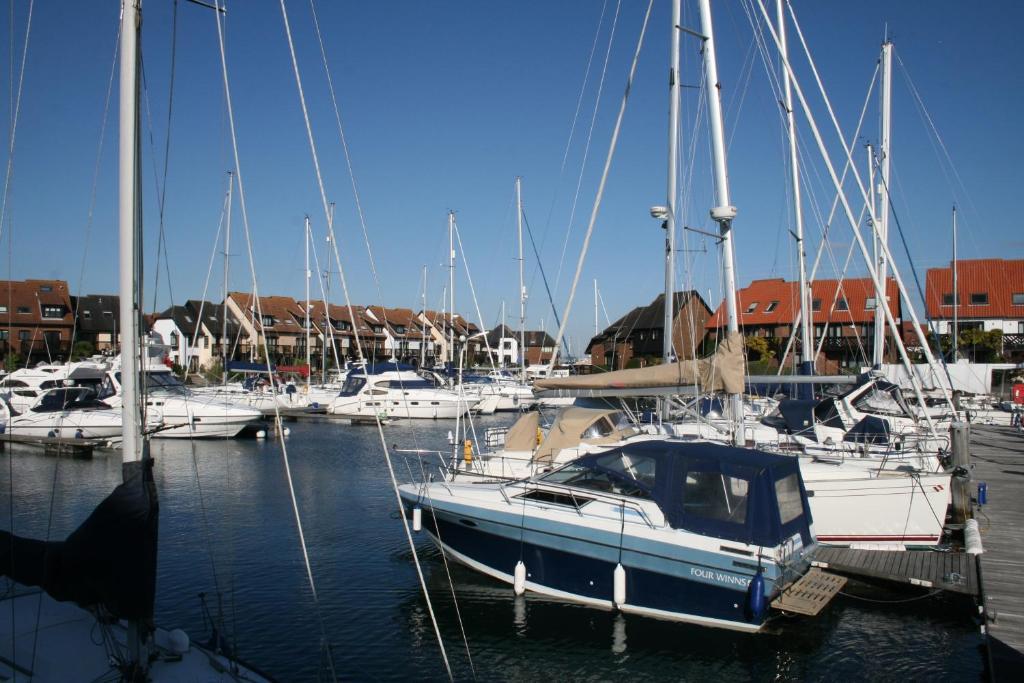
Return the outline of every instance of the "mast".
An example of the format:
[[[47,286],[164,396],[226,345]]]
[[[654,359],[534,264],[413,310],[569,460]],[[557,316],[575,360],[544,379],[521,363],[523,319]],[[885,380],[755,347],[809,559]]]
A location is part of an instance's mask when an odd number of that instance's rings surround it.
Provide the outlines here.
[[[672,21],[670,29],[669,106],[667,197],[667,213],[664,224],[666,231],[665,254],[665,275],[663,334],[663,361],[667,363],[671,362],[673,354],[675,267],[675,229],[677,182],[677,165],[679,114],[679,91],[680,38],[681,12],[681,0],[672,0]],[[596,295],[596,279],[595,282],[595,330],[597,326]]]
[[[307,372],[307,395],[311,380],[310,316],[309,314],[310,304],[310,282],[311,272],[309,266],[309,247],[311,235],[310,226],[310,220],[308,215],[306,215],[304,221],[305,263],[305,299],[304,303],[305,315],[304,323],[305,329],[306,362]]]
[[[710,0],[699,0],[702,33],[704,37],[703,51],[705,76],[714,167],[716,206],[710,210],[711,217],[718,223],[723,255],[723,272],[725,283],[725,300],[728,336],[739,333],[737,310],[734,250],[732,236],[732,222],[738,210],[730,204],[726,155],[723,126],[723,119],[710,5]],[[734,443],[741,446],[744,441],[743,428],[743,408],[742,393],[730,395],[731,416],[735,429],[733,436]]]
[[[594,282],[594,335],[597,336],[600,332],[599,328],[598,305],[598,293],[597,280],[595,277]]]
[[[119,178],[119,288],[120,304],[122,417],[123,426],[122,459],[124,463],[139,461],[141,457],[142,438],[141,431],[141,407],[139,387],[139,344],[138,340],[140,303],[137,287],[140,267],[137,234],[141,226],[140,213],[138,167],[138,36],[141,19],[139,0],[126,0],[123,5],[121,29],[120,85]]]
[[[455,359],[455,335],[454,331],[455,309],[455,294],[454,285],[455,263],[455,254],[453,237],[454,233],[454,211],[449,210],[448,219],[449,251],[449,298],[450,302],[449,323],[449,338],[448,359],[450,363],[454,363]]]
[[[229,189],[228,187],[226,226],[224,242],[223,275],[223,284],[224,300],[222,314],[222,384],[226,386],[228,371],[227,367],[229,350],[228,337],[228,307],[229,285],[229,263],[231,220],[233,189],[233,172],[228,170]]]
[[[521,178],[517,176],[515,180],[517,212],[518,254],[520,302],[519,330],[520,342],[519,354],[520,360],[520,381],[525,381],[526,376],[525,337],[525,307],[527,295],[524,283],[524,264],[523,251]]]
[[[424,366],[425,361],[426,339],[426,292],[427,266],[424,264],[422,268],[422,278],[423,282],[421,304],[421,331],[420,354],[420,369]]]
[[[784,102],[789,142],[789,153],[792,197],[793,201],[795,236],[797,241],[801,321],[800,332],[801,349],[799,375],[814,375],[814,350],[811,332],[810,309],[810,292],[807,279],[806,257],[800,180],[795,118],[792,103],[792,91],[789,70],[783,67],[783,80]],[[784,13],[784,0],[776,0],[776,11],[779,36],[779,48],[784,65],[788,58]]]
[[[887,40],[882,44],[881,63],[881,136],[880,140],[881,182],[878,192],[881,206],[877,214],[878,222],[877,228],[879,242],[887,243],[889,219],[889,207],[891,131],[891,108],[892,42]],[[874,331],[873,366],[879,368],[884,360],[885,330],[885,315],[882,307],[887,305],[887,264],[884,254],[886,249],[879,249],[876,265],[881,292],[876,292],[876,305]]]
[[[957,251],[957,221],[956,206],[954,205],[952,209],[953,256],[952,271],[953,306],[952,357],[955,364],[958,360],[958,313],[959,301],[958,278]]]

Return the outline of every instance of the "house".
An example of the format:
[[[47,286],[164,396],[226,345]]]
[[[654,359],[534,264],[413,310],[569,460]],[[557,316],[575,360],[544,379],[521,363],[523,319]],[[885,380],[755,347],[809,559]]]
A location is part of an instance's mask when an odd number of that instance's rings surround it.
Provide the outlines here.
[[[979,330],[990,332],[998,330],[1002,333],[1003,356],[1011,360],[1024,360],[1024,259],[992,259],[957,260],[957,295],[954,300],[952,263],[947,267],[928,269],[926,276],[926,311],[937,333],[944,336],[952,334],[954,310],[956,314],[958,331]]]
[[[665,294],[659,294],[650,304],[634,308],[591,339],[586,349],[591,358],[592,365],[620,369],[625,368],[633,358],[641,358],[640,364],[663,356],[665,306]],[[692,291],[675,292],[673,296],[673,347],[678,358],[693,358],[699,350],[705,334],[705,325],[711,315],[710,309],[698,292]]]
[[[242,326],[228,308],[225,321],[225,308],[220,305],[198,300],[188,300],[184,306],[172,306],[154,318],[152,328],[170,348],[169,357],[172,362],[194,372],[212,367],[215,363],[219,363],[224,351],[224,340],[227,340],[229,358],[234,359]]]
[[[377,360],[377,353],[384,359],[383,341],[386,337],[383,331],[383,326],[367,318],[364,307],[353,305],[350,312],[349,307],[345,305],[328,304],[325,308],[323,301],[309,301],[310,316],[319,332],[318,342],[327,354],[327,364],[333,366],[336,359],[342,366],[346,361],[358,359],[360,347],[366,359]],[[374,327],[380,328],[380,332],[375,332]],[[301,307],[305,302],[298,302]]]
[[[91,294],[71,298],[72,306],[76,319],[76,328],[75,337],[76,341],[89,342],[96,353],[115,354],[119,349],[120,338],[119,295]]]
[[[25,280],[21,281],[0,281],[0,352],[12,363],[14,353],[25,364],[42,360],[52,361],[69,359],[75,324],[72,304],[67,283],[61,280]]]
[[[296,361],[304,361],[306,354],[306,312],[295,299],[285,296],[261,296],[256,303],[251,293],[229,292],[226,304],[231,313],[240,323],[242,340],[238,345],[238,351],[243,358],[252,355],[261,347],[265,347],[274,364],[287,364]],[[311,344],[319,343],[323,338],[315,321],[315,315],[310,314],[310,334]],[[311,348],[311,354],[319,358],[321,350]]]
[[[473,365],[487,346],[480,335],[480,330],[477,326],[458,314],[442,313],[430,310],[421,310],[416,316],[417,323],[426,327],[429,338],[427,343],[432,344],[435,351],[435,362],[450,362],[456,365],[463,346],[461,338],[465,337],[467,348],[467,365]],[[454,340],[454,350],[450,349],[449,338]]]
[[[817,372],[825,374],[837,371],[841,367],[849,368],[858,367],[871,360],[873,344],[876,299],[873,282],[870,278],[849,278],[844,280],[816,280],[811,286],[811,318],[815,343],[821,345],[822,355],[818,360]],[[799,283],[778,278],[753,281],[737,293],[740,329],[746,338],[759,337],[764,339],[770,354],[779,359],[794,328],[799,310]],[[726,325],[724,302],[706,324],[707,331],[716,338],[724,337]],[[896,322],[900,323],[900,301],[895,280],[889,277],[886,284],[888,304]],[[790,354],[792,361],[799,354],[799,329]],[[886,358],[895,361],[896,351],[887,343]]]

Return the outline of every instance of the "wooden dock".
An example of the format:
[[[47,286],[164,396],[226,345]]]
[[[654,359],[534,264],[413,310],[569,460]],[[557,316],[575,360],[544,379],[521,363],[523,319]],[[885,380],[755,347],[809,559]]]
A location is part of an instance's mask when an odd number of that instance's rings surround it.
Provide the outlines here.
[[[974,557],[963,552],[870,550],[832,547],[821,547],[815,554],[813,565],[837,574],[889,581],[930,589],[940,589],[975,596],[979,590]]]
[[[7,432],[0,435],[0,449],[9,443],[42,447],[47,455],[66,456],[90,458],[96,450],[110,450],[116,445],[111,439],[100,439],[49,437],[36,436]]]
[[[994,669],[994,678],[1009,678],[1013,669],[1019,671],[1024,662],[1024,436],[1008,427],[973,426],[971,435],[972,479],[973,492],[976,496],[978,482],[986,482],[988,490],[988,504],[975,511],[982,535],[984,552],[980,557],[980,575],[983,603],[988,619],[987,628]]]

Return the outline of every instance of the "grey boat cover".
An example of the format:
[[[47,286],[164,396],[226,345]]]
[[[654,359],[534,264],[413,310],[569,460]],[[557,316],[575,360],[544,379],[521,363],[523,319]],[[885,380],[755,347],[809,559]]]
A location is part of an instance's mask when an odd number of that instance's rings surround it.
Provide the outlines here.
[[[744,348],[741,334],[733,333],[719,345],[715,354],[708,358],[655,365],[642,368],[620,370],[604,373],[538,380],[533,383],[536,390],[620,389],[641,389],[691,385],[698,384],[703,392],[723,391],[732,394],[742,393],[744,389]]]

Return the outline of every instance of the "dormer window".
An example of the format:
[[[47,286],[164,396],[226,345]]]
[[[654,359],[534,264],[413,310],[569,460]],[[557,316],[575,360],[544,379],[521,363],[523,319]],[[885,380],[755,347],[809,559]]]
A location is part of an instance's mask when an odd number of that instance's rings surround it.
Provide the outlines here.
[[[86,320],[91,319],[91,312],[89,311],[82,311],[81,313],[81,317]]]
[[[265,327],[272,327],[275,323],[274,319],[272,315],[262,315],[261,318],[261,324]]]
[[[29,307],[25,306],[18,306],[16,311],[20,314],[30,314],[31,311],[30,311]]]
[[[59,305],[41,305],[41,314],[43,318],[54,319],[59,319],[63,318],[65,314],[64,307]]]
[[[780,301],[771,301],[767,306],[764,313],[770,313],[776,310],[776,309]]]
[[[39,291],[43,293],[49,293],[53,291],[53,289],[51,285],[42,285],[39,287]]]
[[[972,293],[970,296],[970,301],[971,305],[977,306],[981,306],[988,305],[989,301],[987,293]]]
[[[394,327],[395,332],[398,334],[405,334],[407,329],[403,326],[398,325]]]
[[[375,325],[371,327],[374,333],[383,333],[383,327],[379,325]]]
[[[760,303],[756,301],[754,302],[753,302],[747,307],[746,312],[748,314],[755,312],[759,304]]]
[[[848,301],[844,298],[837,299],[835,310],[840,311],[849,311]]]
[[[193,323],[193,319],[189,315],[185,315],[184,318],[187,323],[191,324]]]

